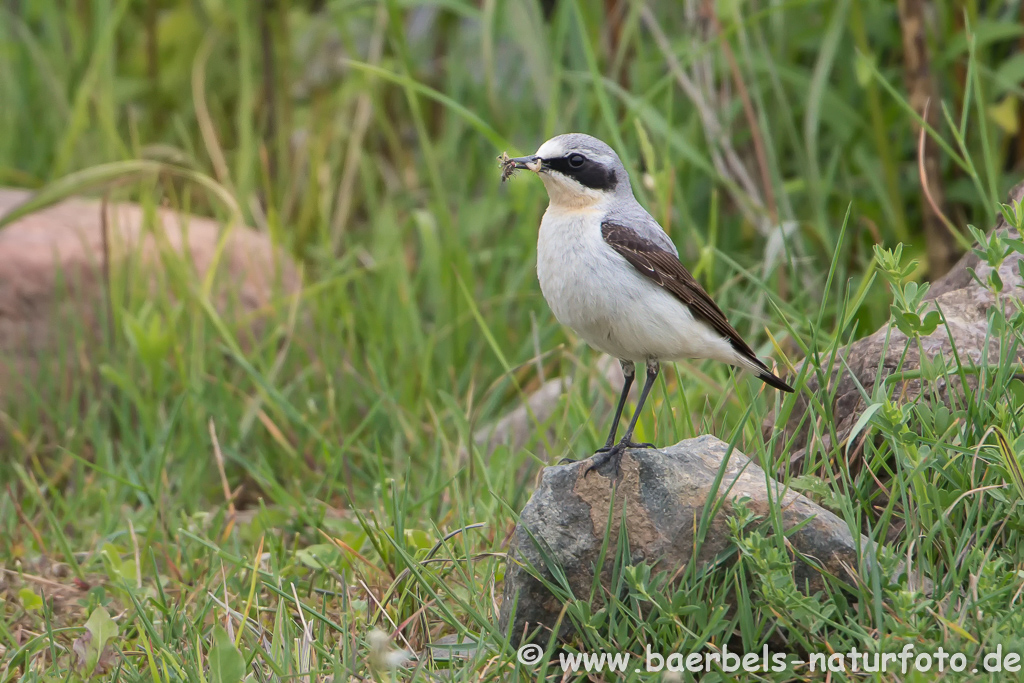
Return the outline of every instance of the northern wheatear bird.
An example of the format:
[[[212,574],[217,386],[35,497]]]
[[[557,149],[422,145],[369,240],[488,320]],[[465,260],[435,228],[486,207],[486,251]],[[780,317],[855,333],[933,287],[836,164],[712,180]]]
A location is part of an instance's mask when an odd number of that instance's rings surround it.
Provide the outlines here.
[[[588,472],[613,460],[616,473],[624,449],[654,446],[631,442],[638,417],[660,369],[660,362],[687,359],[714,359],[745,369],[772,387],[790,393],[794,389],[770,372],[727,320],[722,311],[678,259],[677,249],[658,223],[635,199],[627,172],[615,151],[602,141],[585,134],[563,134],[546,141],[533,156],[503,159],[503,180],[515,169],[527,169],[540,175],[550,199],[539,228],[537,273],[543,294],[558,321],[571,328],[591,346],[619,359],[625,380],[605,447],[598,450]],[[646,365],[646,379],[634,414],[621,441],[614,442],[627,394],[634,380],[636,362]]]

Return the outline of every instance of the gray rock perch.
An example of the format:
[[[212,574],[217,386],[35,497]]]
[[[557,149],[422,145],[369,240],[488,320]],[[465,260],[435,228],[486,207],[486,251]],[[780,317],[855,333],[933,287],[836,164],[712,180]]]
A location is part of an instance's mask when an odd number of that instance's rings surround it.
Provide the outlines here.
[[[588,595],[607,524],[612,493],[608,478],[595,472],[584,478],[589,461],[545,468],[540,485],[524,509],[511,543],[499,624],[516,644],[539,625],[552,629],[564,605],[522,566],[526,561],[551,578],[531,535],[548,546],[547,552],[561,564],[575,596]],[[609,554],[613,558],[625,504],[627,531],[633,563],[649,562],[659,570],[674,570],[689,563],[694,548],[694,534],[714,482],[728,450],[728,445],[712,436],[700,436],[661,450],[630,450],[624,456],[613,510]],[[806,520],[806,525],[788,537],[792,547],[807,558],[813,558],[821,570],[852,585],[851,570],[858,571],[858,550],[870,544],[866,537],[854,538],[845,522],[832,513],[772,480],[773,498],[782,497],[782,521],[787,530]],[[739,451],[732,451],[718,493],[730,500],[746,497],[753,512],[767,519],[769,497],[765,472]],[[702,566],[729,548],[730,540],[727,520],[733,507],[725,502],[710,525],[697,557]],[[797,586],[808,584],[813,592],[825,587],[820,572],[804,562],[796,562]],[[606,558],[602,582],[607,588],[614,559]],[[564,619],[560,635],[567,638],[572,628]]]

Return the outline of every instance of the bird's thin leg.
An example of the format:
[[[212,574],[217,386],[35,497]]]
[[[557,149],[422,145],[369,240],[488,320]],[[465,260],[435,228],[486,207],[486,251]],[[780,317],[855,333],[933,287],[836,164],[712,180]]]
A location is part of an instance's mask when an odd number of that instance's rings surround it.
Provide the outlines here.
[[[620,363],[624,377],[624,381],[614,416],[611,428],[606,442],[603,448],[599,449],[598,453],[609,450],[613,447],[618,427],[627,397],[635,378],[635,364],[631,361],[626,361],[620,360]]]
[[[656,361],[648,361],[646,365],[646,380],[640,396],[636,410],[622,439],[610,449],[600,451],[594,456],[592,464],[587,470],[585,475],[592,471],[601,467],[610,460],[614,463],[615,474],[618,475],[620,462],[622,454],[627,448],[652,448],[654,444],[646,443],[635,443],[631,440],[643,406],[660,371],[660,364]]]
[[[634,448],[652,448],[653,444],[648,443],[636,444],[631,441],[634,431],[643,407],[647,398],[660,371],[660,364],[656,361],[648,361],[646,364],[646,380],[640,395],[635,412],[625,433],[620,443],[625,447]]]

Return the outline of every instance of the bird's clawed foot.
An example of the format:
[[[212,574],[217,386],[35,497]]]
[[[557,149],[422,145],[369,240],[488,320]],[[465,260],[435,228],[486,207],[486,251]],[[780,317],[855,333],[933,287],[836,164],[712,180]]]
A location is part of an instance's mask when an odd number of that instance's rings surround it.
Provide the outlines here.
[[[592,458],[592,464],[584,471],[584,477],[588,476],[592,471],[599,470],[604,467],[606,463],[613,462],[613,480],[618,479],[620,472],[621,457],[627,446],[625,442],[621,441],[612,446],[599,449]]]
[[[620,474],[620,466],[623,453],[628,449],[639,449],[654,448],[654,445],[646,442],[642,443],[637,443],[624,439],[613,445],[603,447],[597,450],[592,458],[592,464],[588,467],[584,473],[584,478],[593,471],[600,470],[609,462],[613,462],[613,480],[618,478]]]
[[[574,464],[580,460],[566,457],[562,459],[557,463],[560,467],[562,465]]]
[[[606,453],[618,448],[627,449],[640,449],[655,448],[654,444],[647,442],[643,442],[639,443],[630,441],[621,441],[613,445],[607,445],[598,449],[595,453],[595,455]]]

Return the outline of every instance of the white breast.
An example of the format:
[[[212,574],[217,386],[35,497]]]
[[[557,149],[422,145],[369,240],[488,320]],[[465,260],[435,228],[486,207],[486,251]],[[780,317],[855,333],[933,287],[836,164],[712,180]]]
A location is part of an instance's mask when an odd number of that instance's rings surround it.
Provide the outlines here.
[[[538,240],[538,276],[542,292],[557,320],[572,329],[592,347],[621,359],[643,362],[650,360],[676,360],[686,358],[712,358],[731,363],[736,363],[736,355],[730,344],[704,323],[695,320],[689,310],[670,293],[641,275],[628,262],[605,243],[601,234],[601,221],[604,211],[599,208],[567,209],[549,207],[542,220]]]

